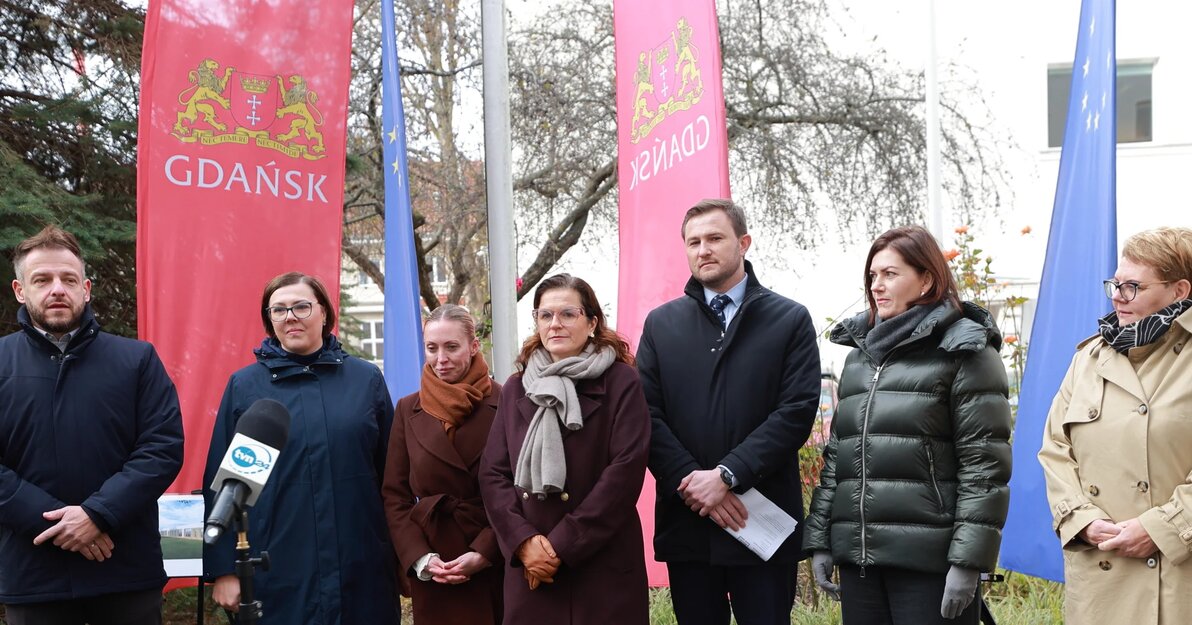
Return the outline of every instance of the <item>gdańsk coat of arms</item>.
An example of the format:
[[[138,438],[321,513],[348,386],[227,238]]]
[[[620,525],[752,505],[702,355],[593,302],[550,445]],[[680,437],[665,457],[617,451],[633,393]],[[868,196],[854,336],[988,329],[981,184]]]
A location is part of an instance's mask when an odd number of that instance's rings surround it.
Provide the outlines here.
[[[702,76],[698,65],[699,52],[692,42],[692,28],[686,19],[681,17],[669,37],[651,50],[641,52],[638,56],[638,66],[634,75],[635,91],[630,138],[634,145],[649,135],[654,128],[672,114],[689,109],[700,101],[703,93]]]
[[[179,94],[178,101],[183,108],[177,115],[171,134],[183,142],[210,145],[229,143],[244,145],[252,144],[296,158],[318,160],[327,156],[321,128],[325,120],[317,107],[318,97],[302,75],[265,75],[239,71],[232,67],[221,68],[216,60],[208,58],[188,73],[189,86]]]

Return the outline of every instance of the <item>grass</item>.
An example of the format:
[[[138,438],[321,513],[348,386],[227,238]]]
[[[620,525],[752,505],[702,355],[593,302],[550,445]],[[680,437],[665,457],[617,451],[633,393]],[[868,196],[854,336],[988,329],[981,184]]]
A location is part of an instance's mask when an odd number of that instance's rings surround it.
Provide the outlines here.
[[[1063,625],[1063,588],[1061,584],[1002,570],[1006,582],[987,585],[983,591],[987,604],[999,625]],[[800,566],[800,575],[797,600],[791,615],[791,625],[839,625],[841,621],[840,604],[810,588],[810,580],[806,577],[807,564]],[[650,590],[650,625],[677,625],[671,606],[669,590],[664,588]]]
[[[1005,582],[991,585],[985,593],[986,600],[999,625],[1063,625],[1063,603],[1064,597],[1062,584],[1003,570],[998,570],[1007,578]]]
[[[1006,571],[999,571],[1007,577],[1005,582],[990,585],[983,591],[987,602],[999,625],[1063,625],[1063,588],[1061,584]],[[841,621],[840,605],[815,590],[807,574],[807,563],[800,566],[798,597],[791,615],[791,625],[839,625]],[[195,586],[176,590],[166,594],[163,601],[163,625],[192,625],[196,623],[197,596]],[[650,625],[677,625],[672,609],[669,590],[664,587],[650,590]],[[210,600],[210,586],[207,591],[205,625],[224,625],[227,621]],[[413,625],[409,601],[403,599],[402,625]],[[4,608],[0,604],[0,625],[5,625]]]

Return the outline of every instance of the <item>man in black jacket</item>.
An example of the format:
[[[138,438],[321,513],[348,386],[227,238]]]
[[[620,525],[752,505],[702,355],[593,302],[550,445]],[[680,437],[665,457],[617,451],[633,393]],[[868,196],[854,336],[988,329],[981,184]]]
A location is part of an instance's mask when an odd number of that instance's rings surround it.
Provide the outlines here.
[[[745,256],[751,243],[742,210],[729,200],[704,200],[688,211],[681,226],[692,276],[683,295],[653,310],[646,318],[637,361],[653,424],[649,466],[657,482],[656,517],[654,545],[656,558],[667,563],[674,609],[679,625],[728,625],[730,607],[740,625],[788,624],[794,598],[798,560],[802,559],[800,529],[791,534],[767,562],[760,558],[724,530],[748,524],[747,512],[737,495],[754,488],[799,521],[803,511],[797,452],[809,436],[819,406],[820,366],[814,328],[806,308],[761,286]]]
[[[79,246],[73,235],[52,225],[16,246],[14,292],[21,305],[17,316],[23,329],[0,339],[0,603],[6,604],[8,625],[160,625],[161,590],[166,579],[162,563],[156,501],[177,475],[183,460],[182,426],[176,390],[151,344],[102,333],[89,307],[91,282],[86,279]]]

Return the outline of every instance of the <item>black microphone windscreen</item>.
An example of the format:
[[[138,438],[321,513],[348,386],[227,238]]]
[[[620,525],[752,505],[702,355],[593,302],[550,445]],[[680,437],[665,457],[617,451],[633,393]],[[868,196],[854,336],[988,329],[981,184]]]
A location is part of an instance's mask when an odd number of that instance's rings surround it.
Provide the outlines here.
[[[282,449],[287,442],[291,416],[283,404],[271,399],[259,399],[252,404],[242,415],[237,423],[236,432],[278,450]]]

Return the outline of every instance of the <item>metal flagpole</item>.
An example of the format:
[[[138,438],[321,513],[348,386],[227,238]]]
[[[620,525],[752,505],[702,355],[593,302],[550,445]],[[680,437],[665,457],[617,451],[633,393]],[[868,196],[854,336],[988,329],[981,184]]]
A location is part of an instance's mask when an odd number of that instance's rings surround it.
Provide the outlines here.
[[[944,233],[943,212],[940,189],[940,148],[939,93],[937,77],[936,22],[936,0],[928,0],[928,48],[925,72],[926,92],[925,96],[926,112],[926,137],[929,228],[941,246],[945,246]]]
[[[508,60],[504,0],[482,0],[483,95],[484,111],[485,158],[488,222],[493,354],[492,368],[495,378],[502,383],[512,372],[517,350],[516,313],[516,249],[513,233],[512,169],[509,111]]]

